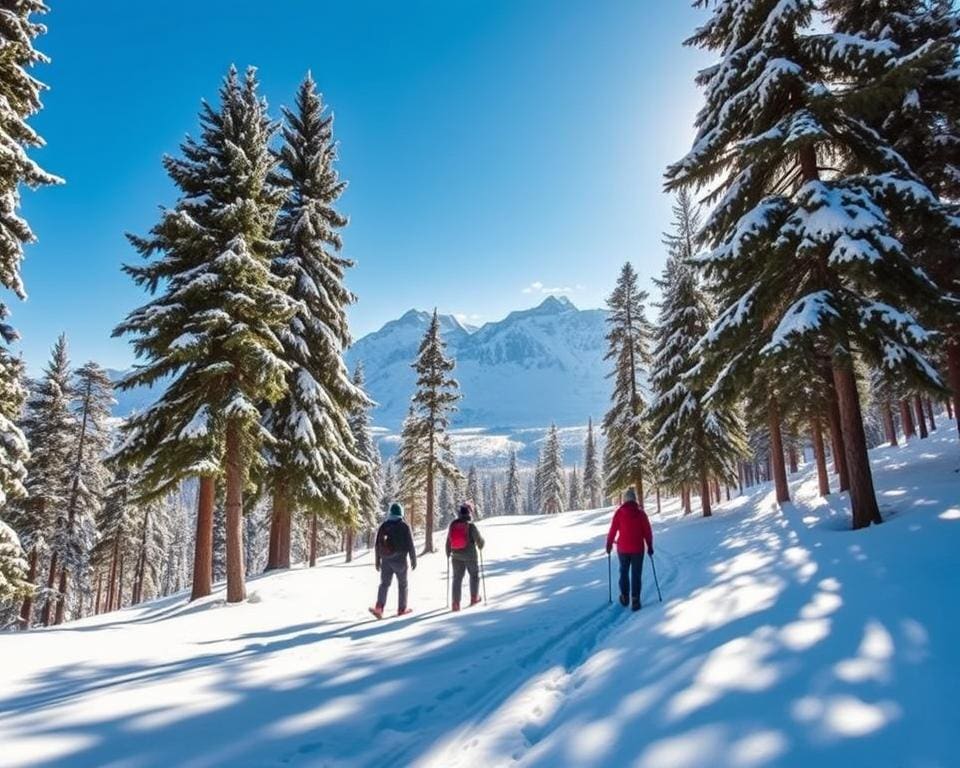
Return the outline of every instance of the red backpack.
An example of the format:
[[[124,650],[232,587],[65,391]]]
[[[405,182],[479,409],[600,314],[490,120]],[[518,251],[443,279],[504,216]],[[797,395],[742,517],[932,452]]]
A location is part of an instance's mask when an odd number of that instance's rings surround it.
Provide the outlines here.
[[[470,542],[469,529],[470,522],[466,521],[456,521],[452,523],[450,530],[450,543],[452,551],[462,551],[468,548]]]

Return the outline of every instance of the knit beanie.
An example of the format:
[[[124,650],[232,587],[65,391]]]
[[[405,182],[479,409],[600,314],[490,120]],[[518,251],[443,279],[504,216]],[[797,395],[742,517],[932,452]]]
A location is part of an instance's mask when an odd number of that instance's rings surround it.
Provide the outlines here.
[[[637,503],[637,496],[636,491],[632,488],[628,488],[625,493],[624,497],[626,502],[632,502]]]
[[[391,504],[389,511],[389,518],[403,518],[404,510],[401,504],[397,502]]]
[[[465,502],[459,506],[459,519],[470,520],[473,513],[473,508],[471,502]]]

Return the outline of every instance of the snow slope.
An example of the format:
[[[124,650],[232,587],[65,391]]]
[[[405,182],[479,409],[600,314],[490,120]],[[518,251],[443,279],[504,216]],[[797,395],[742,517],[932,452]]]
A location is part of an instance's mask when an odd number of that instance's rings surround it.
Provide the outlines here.
[[[317,567],[253,579],[250,602],[227,608],[218,596],[191,606],[179,597],[50,630],[0,636],[0,766],[99,766],[612,766],[683,768],[695,766],[892,766],[918,768],[957,766],[960,623],[955,612],[960,528],[960,448],[945,421],[931,439],[875,452],[875,469],[887,523],[866,531],[850,532],[839,500],[821,501],[808,468],[791,479],[796,501],[778,512],[766,487],[721,506],[714,519],[679,518],[673,505],[654,521],[662,605],[645,570],[644,609],[635,615],[607,604],[606,561],[601,549],[608,511],[486,520],[488,605],[453,615],[444,612],[444,559],[427,555],[413,575],[414,616],[375,622],[364,611],[374,596],[375,576],[366,552],[350,566],[331,559]]]

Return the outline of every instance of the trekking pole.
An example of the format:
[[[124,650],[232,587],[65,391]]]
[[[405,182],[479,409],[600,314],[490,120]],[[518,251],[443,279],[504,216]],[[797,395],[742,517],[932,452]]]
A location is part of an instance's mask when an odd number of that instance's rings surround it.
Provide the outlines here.
[[[650,560],[652,568],[658,595],[659,600],[662,604],[662,597],[657,576],[653,554],[650,554]]]
[[[485,576],[482,549],[479,549],[480,563],[481,581],[483,593],[483,599],[485,605],[487,603],[487,599],[485,585]]]
[[[608,604],[612,604],[612,581],[611,560],[611,556],[610,552],[607,552],[608,566]]]
[[[450,558],[448,554],[447,558],[446,573],[446,607],[449,608],[450,606]]]

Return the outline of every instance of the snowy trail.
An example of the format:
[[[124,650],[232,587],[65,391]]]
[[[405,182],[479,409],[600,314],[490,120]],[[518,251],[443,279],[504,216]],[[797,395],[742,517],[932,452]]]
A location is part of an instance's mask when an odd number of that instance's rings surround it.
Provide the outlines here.
[[[220,594],[192,606],[179,597],[54,629],[0,637],[0,766],[11,766],[365,766],[410,765],[449,768],[495,765],[661,768],[893,765],[909,768],[949,768],[955,764],[958,709],[947,704],[959,686],[960,621],[955,619],[956,552],[960,550],[960,448],[952,431],[941,429],[931,439],[873,453],[885,524],[860,533],[849,532],[842,498],[819,499],[809,466],[790,479],[794,501],[778,511],[766,487],[722,505],[712,519],[680,518],[672,505],[653,518],[663,604],[658,603],[648,562],[644,571],[643,609],[637,615],[607,602],[607,563],[601,547],[610,511],[480,521],[485,537],[488,605],[451,614],[444,609],[444,556],[426,556],[412,577],[412,616],[377,622],[366,613],[378,581],[366,552],[349,565],[330,557],[318,567],[254,578],[248,603],[225,607]]]

